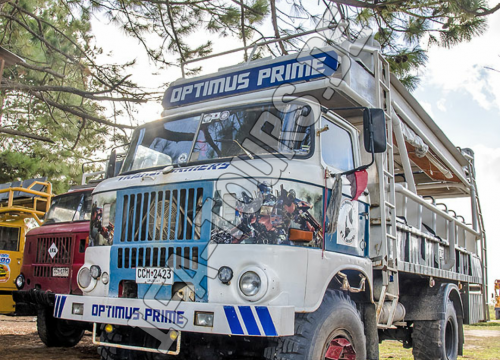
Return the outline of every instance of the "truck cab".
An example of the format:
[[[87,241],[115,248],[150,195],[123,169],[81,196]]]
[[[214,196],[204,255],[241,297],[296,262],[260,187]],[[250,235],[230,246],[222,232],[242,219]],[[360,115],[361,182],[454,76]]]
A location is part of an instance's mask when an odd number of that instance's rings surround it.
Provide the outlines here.
[[[25,249],[26,235],[28,228],[27,220],[31,219],[39,225],[42,223],[42,219],[49,208],[52,195],[51,190],[51,184],[47,182],[45,178],[41,178],[9,183],[0,185],[0,314],[14,314],[16,310],[13,295],[17,291],[15,280],[20,273],[23,259],[23,253]]]
[[[19,291],[15,294],[16,308],[18,314],[31,315],[37,315],[37,326],[40,337],[47,346],[73,346],[82,338],[84,327],[73,326],[73,328],[64,321],[59,321],[53,318],[52,313],[56,293],[75,294],[82,294],[76,282],[76,274],[83,263],[85,250],[88,245],[88,240],[93,186],[81,186],[66,193],[53,198],[50,209],[46,215],[43,225],[28,232],[26,236],[26,243],[22,268],[20,274],[16,280],[16,284]]]
[[[120,176],[100,183],[93,193],[89,245],[77,277],[83,296],[57,295],[55,317],[94,323],[94,343],[100,345],[102,359],[123,358],[142,350],[147,358],[164,355],[207,359],[261,357],[268,359],[378,359],[378,340],[397,339],[414,349],[415,359],[456,359],[463,346],[462,324],[485,320],[485,236],[480,217],[470,226],[436,204],[437,198],[460,196],[471,198],[472,209],[478,209],[473,167],[473,152],[457,150],[393,74],[375,41],[368,37],[361,40],[362,50],[348,40],[338,45],[304,49],[298,53],[272,59],[261,59],[225,68],[216,73],[171,83],[163,99],[163,118],[136,128]]]

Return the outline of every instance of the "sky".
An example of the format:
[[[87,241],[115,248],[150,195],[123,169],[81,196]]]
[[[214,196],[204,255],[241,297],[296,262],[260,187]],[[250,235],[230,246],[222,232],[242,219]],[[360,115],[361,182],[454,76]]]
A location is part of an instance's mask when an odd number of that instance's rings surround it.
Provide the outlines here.
[[[475,151],[477,181],[488,242],[488,254],[490,295],[493,291],[492,284],[495,279],[500,279],[500,262],[496,258],[500,253],[500,222],[497,215],[497,206],[500,202],[500,72],[485,69],[491,67],[500,70],[500,11],[489,18],[489,28],[486,33],[468,43],[462,43],[450,49],[434,47],[428,49],[429,63],[418,72],[422,80],[420,86],[413,94],[437,124],[455,145],[464,148],[471,148]],[[95,19],[92,25],[99,45],[106,49],[112,49],[111,57],[126,61],[137,59],[137,64],[132,79],[149,88],[157,90],[163,83],[172,81],[180,77],[180,70],[174,69],[158,74],[135,41],[127,38],[116,27]],[[140,124],[159,118],[162,110],[161,104],[148,103],[139,108]],[[242,61],[241,53],[204,63],[204,73],[215,72],[221,63],[229,65]],[[468,200],[449,201],[451,208],[470,219]],[[221,41],[215,41],[214,52],[242,46],[237,40],[225,39]]]
[[[474,39],[468,43],[463,43],[450,49],[434,47],[428,50],[429,62],[420,73],[422,81],[414,95],[438,125],[455,145],[464,148],[471,148],[475,151],[477,183],[486,232],[488,253],[489,293],[493,292],[493,281],[500,278],[500,262],[497,258],[500,254],[500,224],[497,207],[500,203],[500,72],[486,69],[486,66],[500,70],[500,12],[489,18],[489,28],[483,36]],[[464,203],[450,201],[452,208],[468,217]]]

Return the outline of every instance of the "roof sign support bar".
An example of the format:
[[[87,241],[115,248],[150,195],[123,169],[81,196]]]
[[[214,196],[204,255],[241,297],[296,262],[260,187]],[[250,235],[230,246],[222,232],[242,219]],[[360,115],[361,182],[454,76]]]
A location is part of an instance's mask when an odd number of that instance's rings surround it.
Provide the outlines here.
[[[265,41],[242,47],[214,54],[209,55],[202,57],[181,62],[182,77],[185,78],[185,73],[184,66],[188,64],[217,57],[234,53],[250,49],[252,49],[248,62],[250,62],[254,54],[258,47],[275,43],[280,41],[284,41],[316,33],[328,30],[332,30],[333,26],[325,26],[318,28],[314,29],[300,33],[286,36],[270,40]]]

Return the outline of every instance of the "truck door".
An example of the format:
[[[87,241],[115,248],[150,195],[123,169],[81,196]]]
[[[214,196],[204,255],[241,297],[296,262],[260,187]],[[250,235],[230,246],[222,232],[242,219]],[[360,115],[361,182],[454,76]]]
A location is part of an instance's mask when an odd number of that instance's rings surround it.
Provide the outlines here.
[[[353,201],[351,195],[351,185],[346,176],[342,176],[342,197],[339,211],[337,227],[335,233],[325,233],[325,250],[332,251],[361,256],[365,256],[366,251],[368,212],[368,208],[367,204],[361,201]],[[349,125],[332,119],[322,118],[320,126],[321,131],[320,136],[320,142],[322,161],[322,165],[332,173],[337,173],[351,170],[360,165],[359,143],[356,129]],[[327,179],[328,195],[329,200],[332,193],[333,178]],[[327,222],[333,220],[327,218]]]

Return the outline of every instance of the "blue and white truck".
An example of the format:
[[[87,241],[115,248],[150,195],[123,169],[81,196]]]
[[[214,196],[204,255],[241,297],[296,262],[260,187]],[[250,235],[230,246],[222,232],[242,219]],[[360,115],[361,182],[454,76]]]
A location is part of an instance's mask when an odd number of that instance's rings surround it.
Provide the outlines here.
[[[393,338],[412,348],[415,359],[456,359],[462,352],[464,340],[462,325],[486,320],[486,242],[475,181],[473,151],[455,147],[393,74],[372,37],[358,38],[356,42],[338,42],[322,48],[311,46],[294,55],[256,60],[223,69],[214,74],[176,81],[165,91],[162,118],[136,128],[120,176],[101,182],[93,192],[90,243],[77,279],[84,296],[58,295],[54,311],[54,317],[94,323],[94,338],[103,359],[133,358],[230,359],[378,359],[378,342]],[[440,202],[443,198],[470,197],[472,225]]]

